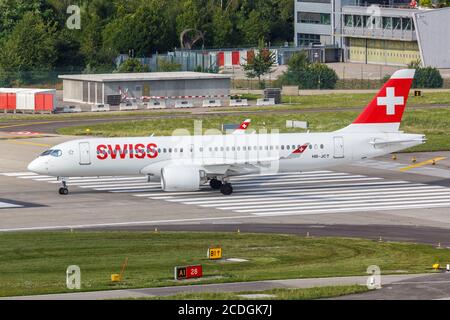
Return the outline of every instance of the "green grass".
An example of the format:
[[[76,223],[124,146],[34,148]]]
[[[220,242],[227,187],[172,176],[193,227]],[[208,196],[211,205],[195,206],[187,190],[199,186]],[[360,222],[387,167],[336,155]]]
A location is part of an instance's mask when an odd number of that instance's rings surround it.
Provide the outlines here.
[[[288,96],[283,96],[283,105],[263,107],[250,107],[228,108],[220,109],[224,111],[254,111],[265,110],[269,111],[280,110],[298,110],[321,109],[329,109],[336,110],[348,108],[354,108],[358,107],[362,108],[368,104],[374,97],[374,93],[360,93],[350,94],[334,93],[336,94],[322,95]],[[408,106],[422,106],[445,105],[450,105],[450,92],[434,92],[432,93],[423,93],[423,97],[418,97],[410,96],[408,102]]]
[[[353,286],[345,286],[323,287],[300,289],[276,289],[263,291],[253,292],[227,293],[220,292],[210,293],[195,293],[181,294],[164,297],[154,297],[142,299],[137,300],[249,300],[239,295],[256,294],[263,294],[272,295],[275,297],[267,298],[261,298],[264,300],[309,300],[329,298],[366,292],[368,291],[367,287],[355,285]]]
[[[199,117],[188,116],[181,119],[175,119],[135,121],[115,123],[114,122],[96,125],[62,128],[58,132],[65,135],[87,135],[86,129],[90,129],[89,135],[111,137],[148,136],[154,134],[160,136],[170,136],[177,129],[184,128],[192,134],[194,130],[194,120],[203,120],[203,131],[210,129],[220,130],[223,123],[241,123],[245,116],[216,116],[212,115]],[[426,134],[429,141],[425,144],[409,150],[410,151],[441,151],[450,150],[450,108],[429,108],[423,109],[407,109],[401,129],[409,133]],[[318,132],[333,131],[349,125],[357,116],[359,112],[340,111],[342,112],[331,112],[283,114],[277,114],[273,113],[253,115],[251,128],[256,130],[265,129],[278,129],[282,132],[289,133],[302,132],[297,129],[286,129],[286,120],[294,120],[309,121],[311,132]]]
[[[429,271],[433,263],[450,263],[450,250],[439,250],[426,245],[391,243],[381,243],[367,240],[332,238],[307,238],[291,235],[220,233],[152,233],[106,232],[90,233],[50,232],[48,233],[0,233],[0,296],[26,295],[69,292],[65,287],[65,270],[70,265],[77,265],[81,268],[82,290],[86,291],[164,286],[184,285],[173,280],[173,268],[177,265],[203,264],[206,278],[201,283],[234,282],[280,279],[364,275],[368,266],[379,265],[383,274],[406,273],[421,273]],[[250,261],[242,263],[207,261],[206,256],[207,247],[219,245],[223,247],[225,258],[242,258]],[[122,263],[127,256],[130,263],[126,271],[124,282],[120,284],[111,284],[109,275],[119,272]]]

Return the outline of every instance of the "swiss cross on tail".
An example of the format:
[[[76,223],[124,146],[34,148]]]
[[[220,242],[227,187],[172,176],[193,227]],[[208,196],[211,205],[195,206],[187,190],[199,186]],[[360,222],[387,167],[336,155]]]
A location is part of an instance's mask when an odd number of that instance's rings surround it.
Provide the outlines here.
[[[241,134],[245,133],[248,128],[249,128],[251,123],[251,119],[247,119],[241,124],[239,128],[235,130],[233,134]]]
[[[364,129],[364,125],[370,125],[371,129],[380,129],[383,131],[398,131],[400,124],[402,120],[411,87],[415,73],[415,70],[406,69],[395,72],[361,114],[350,127],[345,129],[355,131],[355,128]]]

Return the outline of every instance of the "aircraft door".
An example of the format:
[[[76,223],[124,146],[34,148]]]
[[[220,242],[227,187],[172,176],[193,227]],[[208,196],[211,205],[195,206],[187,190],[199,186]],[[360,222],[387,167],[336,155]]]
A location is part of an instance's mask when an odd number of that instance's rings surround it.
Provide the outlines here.
[[[79,142],[80,161],[80,165],[91,165],[90,145],[90,143],[88,142],[81,142],[80,144]]]
[[[344,138],[342,137],[334,137],[334,158],[337,159],[341,159],[345,158],[344,143]]]

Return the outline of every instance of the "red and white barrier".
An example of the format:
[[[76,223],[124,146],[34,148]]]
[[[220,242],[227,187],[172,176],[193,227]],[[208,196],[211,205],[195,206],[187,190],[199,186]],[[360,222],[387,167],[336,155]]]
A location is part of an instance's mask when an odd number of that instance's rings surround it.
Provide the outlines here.
[[[16,111],[51,112],[55,110],[56,106],[56,90],[52,89],[30,89],[8,88],[0,88],[0,110],[6,111]]]
[[[206,99],[223,98],[227,98],[232,97],[229,95],[212,95],[208,96],[166,96],[168,97],[162,96],[145,96],[141,97],[141,100],[174,100],[193,99]]]

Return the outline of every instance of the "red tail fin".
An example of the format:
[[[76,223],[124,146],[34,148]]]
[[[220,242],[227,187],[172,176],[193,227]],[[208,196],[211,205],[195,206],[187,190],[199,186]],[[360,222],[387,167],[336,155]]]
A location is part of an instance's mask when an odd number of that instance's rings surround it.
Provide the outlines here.
[[[395,72],[367,107],[353,123],[354,124],[344,130],[352,129],[353,132],[356,128],[366,131],[367,129],[379,131],[398,131],[407,103],[409,94],[415,73],[415,70],[409,69],[405,69]]]

